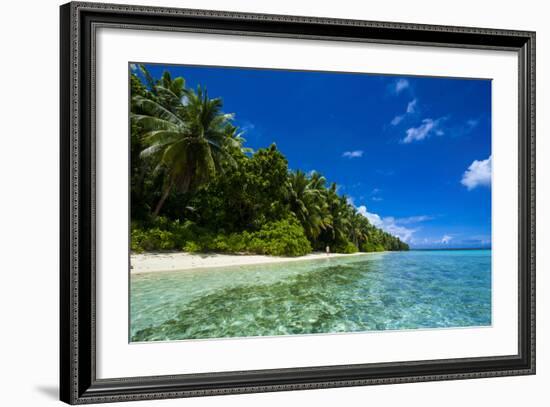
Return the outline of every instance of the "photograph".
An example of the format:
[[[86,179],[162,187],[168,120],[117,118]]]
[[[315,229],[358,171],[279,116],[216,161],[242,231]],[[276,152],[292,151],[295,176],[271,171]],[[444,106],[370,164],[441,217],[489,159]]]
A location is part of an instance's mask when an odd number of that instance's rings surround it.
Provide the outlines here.
[[[492,173],[492,80],[487,78],[399,76],[382,73],[336,72],[237,67],[162,64],[129,62],[129,195],[130,199],[129,246],[129,342],[143,342],[369,332],[395,330],[479,328],[492,326],[491,195]]]

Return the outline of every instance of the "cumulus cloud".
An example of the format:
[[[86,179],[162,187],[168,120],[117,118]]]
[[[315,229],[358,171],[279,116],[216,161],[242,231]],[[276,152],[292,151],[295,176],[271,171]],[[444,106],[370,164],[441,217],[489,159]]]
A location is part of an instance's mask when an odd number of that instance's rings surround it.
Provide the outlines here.
[[[406,130],[406,137],[401,141],[404,143],[410,143],[414,141],[419,141],[424,139],[428,137],[434,133],[437,135],[443,135],[444,133],[440,126],[441,118],[436,120],[428,118],[422,120],[422,124],[417,127],[412,127]]]
[[[419,222],[428,218],[423,216],[419,217],[402,218],[388,217],[382,217],[375,213],[368,212],[366,205],[362,205],[357,208],[358,213],[367,218],[371,224],[399,238],[405,242],[411,242],[413,235],[419,228],[411,228],[403,225]],[[417,222],[412,221],[417,218]]]
[[[469,191],[479,186],[491,186],[492,164],[492,155],[487,158],[487,159],[479,161],[475,159],[472,163],[464,173],[461,180],[461,184],[465,186]]]
[[[395,81],[394,86],[394,91],[397,95],[398,94],[405,89],[407,89],[409,86],[410,85],[408,80],[402,78]]]
[[[444,235],[439,242],[440,243],[444,244],[448,244],[453,238],[452,236],[448,235]]]
[[[390,121],[391,125],[396,126],[405,118],[405,115],[397,115]]]
[[[407,104],[406,113],[410,114],[415,112],[417,103],[417,99],[416,98]]]
[[[349,159],[356,158],[361,158],[363,155],[363,150],[356,150],[352,151],[347,151],[342,154],[342,157],[349,158]]]
[[[368,218],[367,213],[368,215],[367,209],[365,205],[362,205],[356,208],[358,212],[359,213],[363,216]]]
[[[395,116],[391,121],[391,125],[396,126],[403,121],[406,117],[408,115],[412,114],[416,112],[417,100],[416,98],[415,98],[407,104],[406,110],[403,114]]]
[[[366,206],[362,205],[358,207],[357,208],[358,213],[365,217],[369,220],[369,222],[375,226],[380,227],[383,223],[382,219],[379,215],[372,213],[368,212]]]

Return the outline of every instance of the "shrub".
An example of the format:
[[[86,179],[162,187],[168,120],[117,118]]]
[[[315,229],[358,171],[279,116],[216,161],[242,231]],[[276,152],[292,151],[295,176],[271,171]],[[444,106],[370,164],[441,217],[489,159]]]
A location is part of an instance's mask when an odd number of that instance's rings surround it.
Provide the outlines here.
[[[145,236],[145,232],[143,230],[136,228],[132,228],[131,233],[131,239],[130,243],[131,251],[138,253],[142,253],[145,249],[141,246],[141,242],[144,240]]]
[[[340,242],[335,245],[331,250],[335,253],[341,253],[348,254],[355,253],[359,250],[358,249],[352,242],[348,241],[343,241],[345,242]]]
[[[142,228],[136,224],[132,224],[131,243],[131,249],[135,252],[179,249],[190,253],[205,252],[239,253],[244,252],[260,254],[283,256],[298,256],[310,253],[312,249],[303,229],[295,217],[285,219],[264,224],[259,231],[253,232],[244,231],[240,233],[233,233],[229,235],[222,233],[214,234],[190,221],[182,223],[178,221],[170,222],[160,216]]]
[[[248,245],[248,249],[254,253],[283,256],[297,256],[304,255],[311,252],[311,245],[302,227],[294,217],[289,218],[265,224],[259,231],[251,234],[251,239]]]
[[[176,248],[176,241],[172,232],[155,227],[151,229],[145,230],[138,228],[132,230],[131,237],[131,249],[136,252],[163,250],[172,250]]]
[[[247,243],[250,239],[250,235],[247,231],[240,233],[233,233],[227,237],[226,241],[228,248],[228,252],[235,253],[243,252],[247,251]]]
[[[191,241],[187,241],[182,248],[183,251],[191,253],[201,252],[201,246],[195,242]]]
[[[177,220],[171,221],[164,217],[158,217],[143,223],[132,222],[131,227],[131,250],[138,253],[145,251],[172,250],[181,248],[186,242],[191,240],[196,236],[200,234],[197,230],[197,226],[191,221],[187,221],[182,224]]]
[[[385,249],[383,245],[378,243],[376,244],[371,242],[367,242],[361,246],[361,250],[365,252],[377,252],[384,251]]]

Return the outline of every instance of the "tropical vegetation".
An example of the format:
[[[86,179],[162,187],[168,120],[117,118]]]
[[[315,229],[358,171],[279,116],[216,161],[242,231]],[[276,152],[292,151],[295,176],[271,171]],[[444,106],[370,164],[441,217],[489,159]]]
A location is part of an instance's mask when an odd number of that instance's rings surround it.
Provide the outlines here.
[[[254,151],[246,147],[242,131],[233,124],[233,115],[224,113],[222,98],[210,98],[205,87],[188,88],[183,77],[172,78],[166,70],[160,79],[154,79],[144,65],[135,65],[130,77],[131,97],[131,249],[135,252],[166,250],[179,250],[191,252],[255,253],[273,255],[298,256],[329,247],[332,252],[351,253],[359,251],[408,250],[408,245],[396,237],[375,227],[350,204],[346,196],[338,194],[336,183],[330,183],[320,174],[289,170],[287,160],[275,144]]]

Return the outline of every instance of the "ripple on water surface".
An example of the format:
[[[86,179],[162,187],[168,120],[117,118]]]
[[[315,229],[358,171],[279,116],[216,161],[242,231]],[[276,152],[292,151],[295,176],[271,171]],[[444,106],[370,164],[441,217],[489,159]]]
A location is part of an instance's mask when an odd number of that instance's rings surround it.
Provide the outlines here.
[[[417,251],[384,253],[277,264],[205,269],[193,271],[138,274],[131,276],[130,333],[132,341],[147,341],[327,333],[426,328],[486,326],[491,324],[491,250],[456,251]]]

